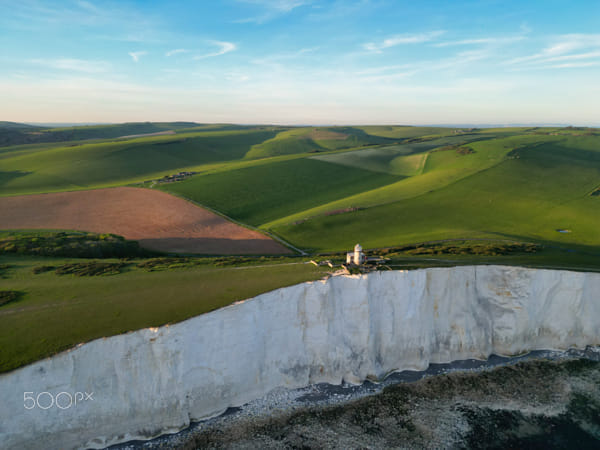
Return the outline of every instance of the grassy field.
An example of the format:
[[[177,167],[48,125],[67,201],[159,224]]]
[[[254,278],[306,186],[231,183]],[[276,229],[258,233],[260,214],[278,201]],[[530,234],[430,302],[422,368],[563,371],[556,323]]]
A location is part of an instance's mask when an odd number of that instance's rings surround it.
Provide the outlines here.
[[[412,176],[420,174],[423,168],[423,164],[427,156],[427,152],[436,148],[454,145],[462,145],[474,141],[488,139],[484,136],[474,135],[470,136],[452,136],[434,139],[422,142],[391,145],[331,154],[312,157],[316,159],[342,165],[397,175]]]
[[[162,136],[146,137],[119,141],[73,144],[68,146],[46,147],[38,145],[5,149],[2,154],[0,176],[0,195],[50,192],[122,185],[160,177],[177,171],[220,161],[228,161],[242,159],[253,145],[275,135],[275,131],[251,130],[247,131],[212,131]]]
[[[33,275],[33,268],[48,265],[56,266],[81,260],[0,255],[0,264],[9,266],[3,270],[0,289],[24,292],[23,298],[0,307],[0,372],[9,370],[69,348],[79,343],[132,330],[175,322],[278,288],[320,278],[323,270],[309,264],[297,263],[293,260],[282,260],[281,265],[264,265],[257,261],[257,266],[218,266],[210,264],[151,272],[135,266],[138,260],[130,261],[123,274],[107,276],[79,277],[72,275],[58,275],[52,271]]]
[[[515,239],[534,240],[574,245],[578,244],[600,246],[600,231],[597,226],[600,216],[598,198],[589,195],[600,182],[600,141],[599,137],[569,137],[529,142],[502,155],[503,150],[497,147],[496,163],[453,182],[413,197],[372,207],[338,216],[318,216],[299,223],[274,227],[275,231],[297,246],[310,248],[317,251],[347,248],[359,240],[366,248],[448,238],[509,236]],[[486,142],[475,146],[477,153],[458,157],[449,157],[451,166],[456,158],[467,161],[485,157]],[[427,162],[425,169],[433,173],[449,163]],[[562,234],[556,230],[568,230]]]
[[[284,216],[357,193],[397,181],[398,177],[373,172],[305,158],[299,158],[291,160],[278,162],[200,176],[172,185],[165,185],[164,189],[178,194],[215,209],[242,222],[257,226]]]
[[[0,122],[0,146],[7,146],[34,143],[65,142],[92,139],[110,139],[130,135],[154,133],[193,127],[199,125],[192,122],[153,123],[149,122],[99,125],[68,127],[40,127],[8,122]]]
[[[245,157],[250,158],[263,158],[288,154],[307,153],[316,153],[331,150],[389,143],[394,140],[383,136],[370,135],[362,129],[354,127],[335,127],[323,128],[301,127],[280,132],[277,136],[262,143],[254,145]]]

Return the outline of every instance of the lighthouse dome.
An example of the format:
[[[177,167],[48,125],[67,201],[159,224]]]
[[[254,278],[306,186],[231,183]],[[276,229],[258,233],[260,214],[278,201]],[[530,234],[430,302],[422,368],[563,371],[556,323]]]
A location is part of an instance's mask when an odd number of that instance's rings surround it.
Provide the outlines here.
[[[354,248],[354,251],[358,251],[359,252],[363,250],[360,244],[357,243]]]

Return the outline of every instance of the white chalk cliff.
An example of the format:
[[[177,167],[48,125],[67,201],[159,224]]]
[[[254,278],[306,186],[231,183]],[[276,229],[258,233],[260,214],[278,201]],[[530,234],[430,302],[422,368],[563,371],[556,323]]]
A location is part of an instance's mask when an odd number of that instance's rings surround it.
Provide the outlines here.
[[[393,370],[424,369],[431,363],[471,358],[487,358],[491,353],[512,355],[536,349],[563,349],[600,344],[600,274],[497,266],[474,266],[406,271],[379,272],[361,276],[342,276],[280,289],[171,326],[143,330],[98,340],[0,376],[0,448],[58,448],[101,447],[133,439],[145,439],[184,428],[192,421],[219,414],[228,407],[241,405],[280,386],[296,388],[319,382],[360,382],[370,375],[381,377]],[[93,392],[93,399],[68,408],[24,408],[24,392],[57,394],[61,392]],[[49,396],[43,394],[43,407],[49,403]],[[61,406],[68,404],[63,393]]]

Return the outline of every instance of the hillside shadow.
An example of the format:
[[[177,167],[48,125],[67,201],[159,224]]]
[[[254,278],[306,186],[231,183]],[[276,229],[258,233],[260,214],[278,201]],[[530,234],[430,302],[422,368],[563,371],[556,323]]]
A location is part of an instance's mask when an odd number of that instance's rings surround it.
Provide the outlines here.
[[[148,239],[139,239],[138,241],[141,247],[150,250],[168,253],[212,255],[269,255],[292,254],[293,252],[284,246],[275,241],[268,239],[239,239],[211,238],[194,238],[166,237],[168,238]]]
[[[8,183],[13,180],[33,173],[34,172],[28,172],[16,170],[17,171],[0,171],[0,186],[1,186]]]
[[[553,240],[538,238],[534,238],[506,233],[494,232],[495,235],[506,239],[509,239],[520,242],[533,242],[555,250],[563,251],[566,253],[577,253],[592,256],[598,256],[600,259],[600,246],[581,244],[566,242],[562,242],[558,240]],[[559,233],[557,228],[557,230],[557,236]]]

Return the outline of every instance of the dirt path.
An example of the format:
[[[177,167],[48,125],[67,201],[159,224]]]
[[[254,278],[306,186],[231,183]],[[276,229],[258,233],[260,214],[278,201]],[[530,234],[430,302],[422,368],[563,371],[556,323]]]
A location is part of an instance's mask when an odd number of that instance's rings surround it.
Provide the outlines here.
[[[289,254],[290,250],[279,243],[260,233],[232,223],[217,215],[182,199],[160,191],[127,187],[7,197],[0,197],[0,229],[55,229],[78,230],[100,233],[114,233],[130,239],[139,241],[142,246],[149,249],[176,253],[221,254]]]

